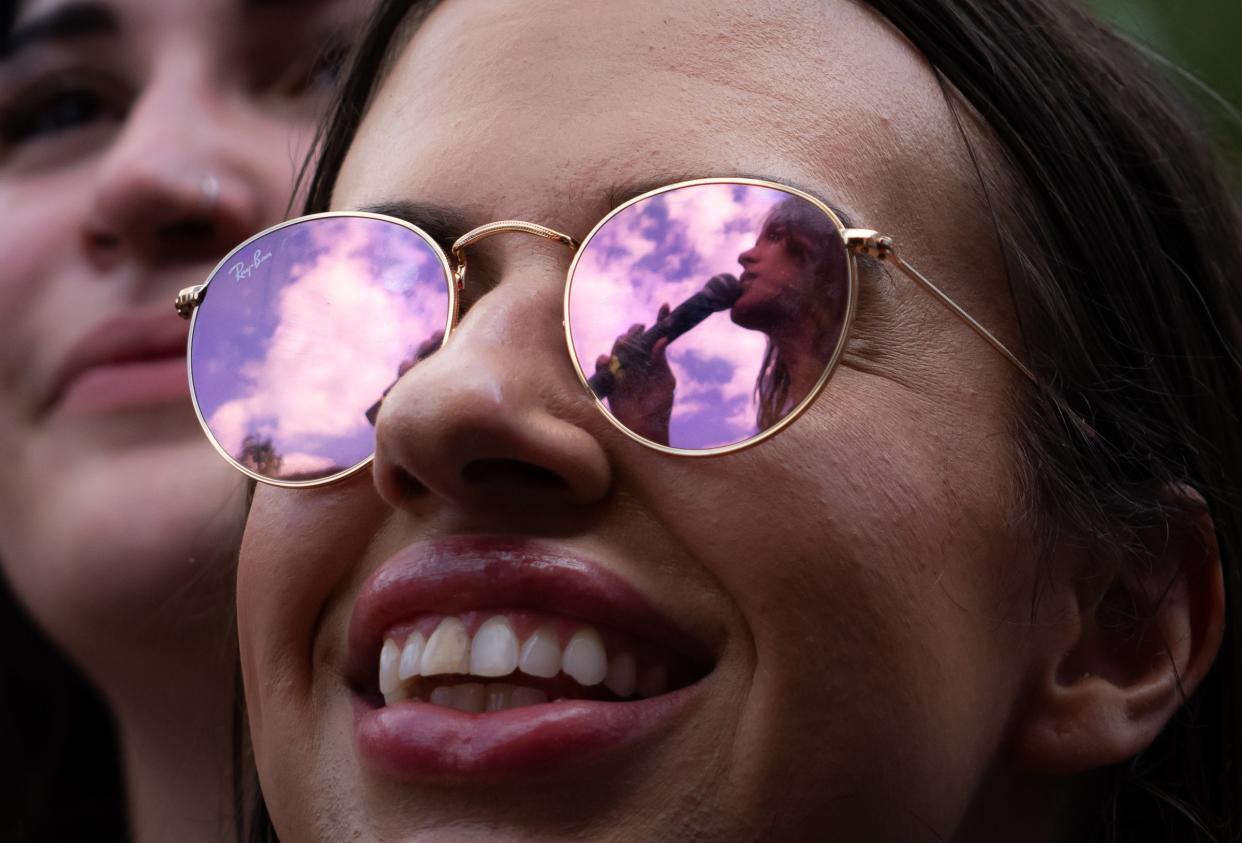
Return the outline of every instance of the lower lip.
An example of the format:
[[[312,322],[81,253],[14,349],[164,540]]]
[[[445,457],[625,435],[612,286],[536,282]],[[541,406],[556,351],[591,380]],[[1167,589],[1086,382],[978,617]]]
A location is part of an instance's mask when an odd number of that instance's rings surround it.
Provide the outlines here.
[[[67,413],[97,413],[184,401],[189,398],[189,391],[185,357],[170,357],[153,360],[128,362],[97,366],[84,371],[67,386],[60,403],[61,411]]]
[[[380,772],[400,779],[430,781],[490,780],[556,773],[635,745],[665,727],[689,706],[701,682],[680,690],[641,701],[618,703],[569,700],[476,715],[413,700],[377,709],[355,696],[355,737],[362,761]]]

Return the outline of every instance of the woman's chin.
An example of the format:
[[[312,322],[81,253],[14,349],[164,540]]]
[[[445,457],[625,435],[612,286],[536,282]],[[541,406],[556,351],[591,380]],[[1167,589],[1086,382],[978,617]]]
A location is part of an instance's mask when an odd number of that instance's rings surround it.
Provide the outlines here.
[[[90,629],[102,618],[115,628],[156,623],[177,626],[179,617],[193,615],[216,598],[225,606],[245,504],[245,490],[237,475],[201,440],[185,437],[143,447],[45,450],[49,456],[39,466],[26,462],[23,499],[7,501],[0,531],[5,540],[0,552],[7,577],[22,600],[58,638],[72,638],[74,628]]]

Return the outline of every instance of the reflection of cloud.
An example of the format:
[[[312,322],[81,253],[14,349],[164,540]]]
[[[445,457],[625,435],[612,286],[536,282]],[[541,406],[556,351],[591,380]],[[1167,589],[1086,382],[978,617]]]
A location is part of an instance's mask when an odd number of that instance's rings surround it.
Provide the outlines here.
[[[721,272],[740,274],[739,254],[753,246],[762,223],[771,208],[789,195],[769,188],[732,185],[710,185],[676,190],[626,208],[599,231],[579,261],[573,282],[570,317],[580,365],[591,375],[596,357],[610,352],[616,338],[636,322],[649,327],[662,303],[674,306],[700,290],[710,277]],[[670,444],[701,447],[744,439],[754,433],[757,407],[752,393],[766,346],[765,335],[733,325],[727,311],[713,315],[669,346],[668,358],[677,382]]]
[[[305,475],[310,476],[320,476],[328,474],[347,466],[342,466],[328,458],[312,454],[300,453],[295,453],[282,456],[281,474],[285,476]]]
[[[219,442],[231,454],[237,455],[247,434],[256,433],[270,439],[283,460],[283,474],[300,474],[355,462],[368,452],[374,434],[364,413],[393,381],[399,365],[423,339],[445,326],[448,290],[437,258],[414,233],[392,223],[360,218],[332,218],[282,229],[263,245],[275,255],[249,284],[260,285],[266,324],[257,327],[253,305],[223,298],[222,307],[233,305],[238,313],[215,316],[218,325],[231,316],[242,324],[232,327],[231,372],[212,371],[221,379],[214,395],[209,388],[199,401]]]

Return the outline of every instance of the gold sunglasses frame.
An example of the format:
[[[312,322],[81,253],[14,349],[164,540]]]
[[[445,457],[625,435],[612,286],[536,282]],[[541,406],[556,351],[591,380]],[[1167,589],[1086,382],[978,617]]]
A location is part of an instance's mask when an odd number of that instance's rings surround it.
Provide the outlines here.
[[[991,332],[900,256],[892,238],[870,229],[847,228],[832,209],[810,193],[777,182],[739,177],[720,177],[689,180],[663,186],[639,195],[616,207],[597,222],[581,243],[568,235],[537,224],[515,220],[503,220],[480,226],[457,239],[451,248],[452,259],[419,227],[396,217],[360,211],[333,211],[299,217],[265,229],[233,249],[217,264],[204,284],[182,289],[174,304],[179,315],[191,320],[187,353],[187,374],[196,415],[213,447],[234,467],[256,481],[284,488],[303,488],[327,485],[347,478],[367,467],[374,458],[374,452],[352,467],[322,478],[292,481],[267,478],[241,464],[218,444],[201,412],[192,377],[192,348],[199,307],[211,283],[226,265],[251,244],[286,227],[315,219],[348,217],[374,219],[399,225],[419,236],[432,250],[442,264],[448,289],[449,306],[441,349],[447,342],[459,319],[460,293],[464,289],[467,264],[466,247],[501,233],[523,233],[560,243],[575,250],[566,277],[563,299],[563,326],[569,358],[585,390],[608,421],[631,440],[665,454],[694,457],[720,456],[751,448],[776,435],[798,419],[820,395],[836,369],[847,344],[857,308],[858,286],[857,256],[867,256],[897,268],[989,344],[1037,387],[1044,390],[1041,380]],[[628,207],[673,190],[704,185],[742,185],[776,190],[809,201],[835,225],[847,256],[849,285],[845,319],[837,346],[814,387],[790,412],[774,425],[742,441],[709,449],[681,449],[655,442],[638,435],[616,419],[588,385],[589,376],[578,361],[569,324],[569,310],[574,274],[588,244],[604,226]]]

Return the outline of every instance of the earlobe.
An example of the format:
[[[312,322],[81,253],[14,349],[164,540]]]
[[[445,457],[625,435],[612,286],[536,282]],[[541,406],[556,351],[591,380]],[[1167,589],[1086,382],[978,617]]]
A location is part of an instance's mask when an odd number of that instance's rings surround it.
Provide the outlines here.
[[[1081,577],[1056,588],[1052,625],[1036,636],[1032,678],[1026,706],[1016,726],[1014,747],[1019,764],[1030,773],[1067,776],[1127,761],[1148,747],[1207,675],[1222,642],[1225,613],[1223,576],[1212,521],[1196,492],[1178,489],[1199,511],[1180,526],[1153,528],[1141,535],[1142,545],[1116,561],[1105,576]]]

